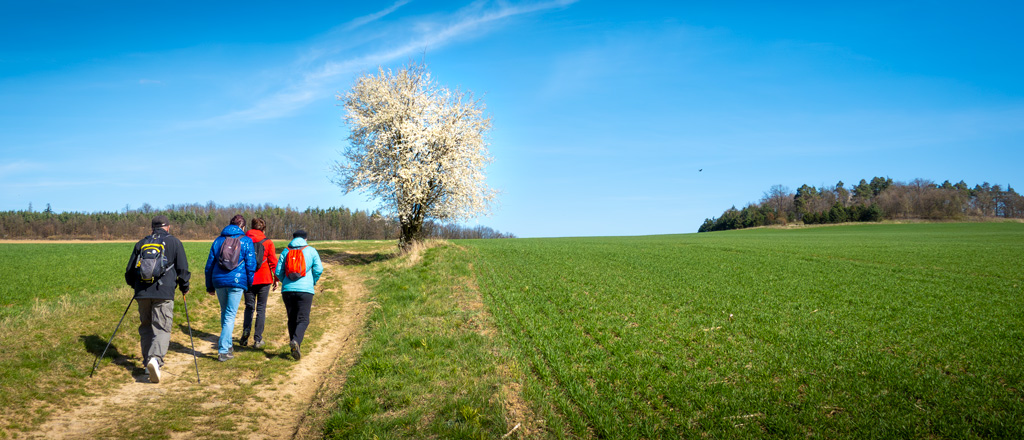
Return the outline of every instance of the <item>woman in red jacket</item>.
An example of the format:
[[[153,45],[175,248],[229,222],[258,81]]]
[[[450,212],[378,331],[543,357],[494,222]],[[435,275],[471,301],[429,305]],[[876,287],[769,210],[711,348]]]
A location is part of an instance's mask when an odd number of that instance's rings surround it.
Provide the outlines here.
[[[245,234],[252,240],[257,260],[258,270],[255,272],[251,288],[244,293],[245,303],[243,330],[239,345],[244,347],[248,345],[254,310],[256,314],[254,341],[253,347],[258,349],[264,347],[263,335],[265,320],[266,303],[271,286],[276,291],[278,280],[274,273],[277,266],[277,254],[273,243],[264,233],[266,226],[265,221],[261,218],[252,218],[251,227]]]

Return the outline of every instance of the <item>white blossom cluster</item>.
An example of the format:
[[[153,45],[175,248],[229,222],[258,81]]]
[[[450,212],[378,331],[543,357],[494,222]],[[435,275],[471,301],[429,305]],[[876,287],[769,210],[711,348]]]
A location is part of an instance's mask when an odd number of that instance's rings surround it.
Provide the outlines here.
[[[334,162],[332,181],[346,192],[361,191],[381,201],[382,210],[397,217],[404,228],[421,224],[426,217],[441,220],[463,220],[487,213],[496,195],[495,191],[486,186],[484,168],[491,162],[484,134],[491,126],[490,117],[485,117],[483,101],[473,99],[472,95],[437,85],[423,65],[412,64],[396,72],[380,68],[377,75],[363,75],[346,95],[338,95],[346,110],[345,120],[351,130],[349,147],[343,152],[344,161]]]

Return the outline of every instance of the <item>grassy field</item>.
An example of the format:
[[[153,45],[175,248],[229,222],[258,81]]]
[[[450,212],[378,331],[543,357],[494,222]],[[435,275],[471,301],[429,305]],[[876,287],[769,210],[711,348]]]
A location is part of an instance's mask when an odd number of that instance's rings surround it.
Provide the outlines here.
[[[1019,361],[1024,350],[1024,258],[1024,224],[977,224],[864,225],[790,230],[769,229],[658,237],[470,241],[479,288],[514,356],[530,370],[524,392],[552,437],[612,438],[711,437],[811,436],[857,438],[1024,437],[1024,368]]]
[[[81,380],[89,375],[94,358],[100,353],[132,296],[132,290],[125,285],[123,274],[134,243],[2,243],[0,247],[0,334],[0,397],[16,422],[1,428],[24,429],[37,423],[50,413],[44,409],[31,414],[25,410],[37,402],[53,403],[88,395],[90,390],[110,386],[112,382],[102,377],[87,384]],[[210,243],[184,243],[193,277],[192,283],[196,293],[203,291],[203,270]],[[123,342],[121,350],[137,345],[137,314],[130,311],[126,321],[136,321],[122,327],[116,339]],[[193,308],[203,308],[204,303],[217,303],[202,294],[190,296]],[[185,320],[183,304],[179,300],[175,304],[175,323]],[[123,355],[116,344],[106,356],[114,358]]]
[[[142,369],[136,306],[132,305],[105,358],[99,363],[94,377],[89,377],[95,359],[105,347],[133,292],[124,285],[123,274],[133,243],[34,243],[28,244],[0,243],[0,271],[3,311],[0,319],[0,401],[5,406],[0,425],[0,438],[15,438],[36,428],[54,413],[131,382]],[[268,345],[265,350],[240,349],[234,361],[225,365],[202,355],[198,360],[204,386],[190,385],[186,398],[177,400],[164,393],[157,417],[126,417],[113,419],[100,436],[104,438],[165,438],[170,432],[190,430],[197,416],[218,420],[200,433],[211,438],[237,438],[228,433],[249,422],[260,408],[234,408],[252,396],[254,386],[279,381],[293,365],[286,342],[278,341],[286,331],[283,316],[275,315],[267,318]],[[203,270],[210,242],[185,242],[192,277],[192,292],[187,297],[196,348],[219,332],[219,304],[216,297],[205,294]],[[306,335],[309,347],[314,347],[329,323],[319,316],[344,306],[345,295],[336,279],[328,277],[321,283],[313,318]],[[337,261],[339,253],[361,253],[366,262],[386,259],[394,246],[393,242],[315,242],[325,260]],[[187,320],[180,294],[176,294],[173,335],[184,336]],[[244,388],[217,387],[218,376],[237,376],[243,370]],[[193,408],[212,401],[226,403],[197,412]],[[172,358],[188,348],[172,345]],[[235,335],[240,332],[242,311],[240,306]],[[280,302],[280,293],[271,294],[270,301]]]
[[[67,296],[77,297],[91,295],[124,285],[124,271],[135,243],[102,243],[0,243],[0,277],[5,281],[0,284],[0,319],[20,315],[36,304],[45,304]],[[198,290],[202,290],[203,270],[211,242],[185,242],[184,246],[189,260],[190,271],[200,282]]]
[[[1017,362],[1024,347],[1023,224],[921,224],[917,225],[861,225],[785,230],[766,229],[676,236],[459,241],[427,250],[417,264],[379,266],[373,288],[376,311],[370,316],[363,358],[351,371],[325,435],[330,438],[502,438],[508,433],[517,438],[759,438],[768,437],[881,438],[1018,438],[1024,435],[1023,367]]]
[[[378,250],[389,243],[349,242],[316,244],[327,258],[370,252],[350,261],[371,279],[370,309],[362,355],[345,378],[323,436],[330,438],[529,438],[738,438],[793,437],[856,438],[1024,438],[1024,368],[1019,361],[1024,347],[1024,227],[1018,223],[973,224],[857,225],[784,230],[765,229],[671,236],[457,241],[441,244],[408,258],[391,258]],[[131,295],[121,276],[131,244],[0,244],[0,274],[7,285],[0,296],[0,390],[10,433],[26,432],[49,416],[53,405],[73,404],[85,396],[125,383],[126,368],[105,368],[87,381],[89,370]],[[216,332],[216,298],[201,294],[188,297],[193,326]],[[129,367],[138,363],[138,340],[131,325],[119,333],[108,356]],[[267,381],[290,366],[283,356],[240,353],[239,368],[264,368]],[[198,292],[209,243],[185,243]],[[250,390],[208,387],[194,399],[242,401]],[[183,429],[191,418],[183,413],[145,427],[154,434]],[[204,374],[232,373],[212,360],[199,360]],[[32,276],[47,267],[58,267],[57,276]],[[184,313],[176,302],[175,324],[183,329]],[[324,297],[324,305],[340,308],[343,299]],[[231,421],[233,414],[209,415]],[[181,410],[196,402],[174,403]]]

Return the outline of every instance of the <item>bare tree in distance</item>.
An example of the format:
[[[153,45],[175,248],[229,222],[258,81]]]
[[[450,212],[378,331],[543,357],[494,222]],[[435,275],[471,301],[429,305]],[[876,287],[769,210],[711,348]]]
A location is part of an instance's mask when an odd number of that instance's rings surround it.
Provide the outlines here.
[[[766,204],[773,209],[779,219],[785,220],[787,213],[793,210],[793,202],[794,194],[790,192],[789,188],[780,184],[775,184],[768,191],[763,194],[762,203]]]
[[[497,192],[486,186],[484,169],[491,161],[484,134],[491,128],[491,118],[484,116],[485,105],[468,93],[451,90],[434,82],[424,64],[411,63],[396,72],[379,68],[377,75],[362,75],[347,94],[337,96],[346,110],[345,120],[351,131],[347,149],[342,153],[344,160],[333,163],[331,181],[345,192],[359,191],[379,200],[382,212],[397,217],[401,227],[400,248],[405,249],[421,237],[423,224],[426,219],[449,221],[466,220],[488,212]]]

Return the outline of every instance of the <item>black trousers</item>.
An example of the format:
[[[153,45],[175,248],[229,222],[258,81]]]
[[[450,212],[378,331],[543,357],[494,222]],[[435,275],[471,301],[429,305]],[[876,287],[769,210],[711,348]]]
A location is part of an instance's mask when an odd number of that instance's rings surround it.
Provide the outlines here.
[[[305,331],[309,324],[309,317],[314,295],[309,293],[299,292],[282,292],[282,298],[287,311],[289,339],[301,345]]]
[[[262,337],[264,330],[267,298],[270,290],[271,284],[256,284],[244,293],[244,302],[245,306],[243,324],[243,335],[248,336],[252,327],[254,311],[255,311],[255,325],[253,341],[256,342],[262,341]]]

